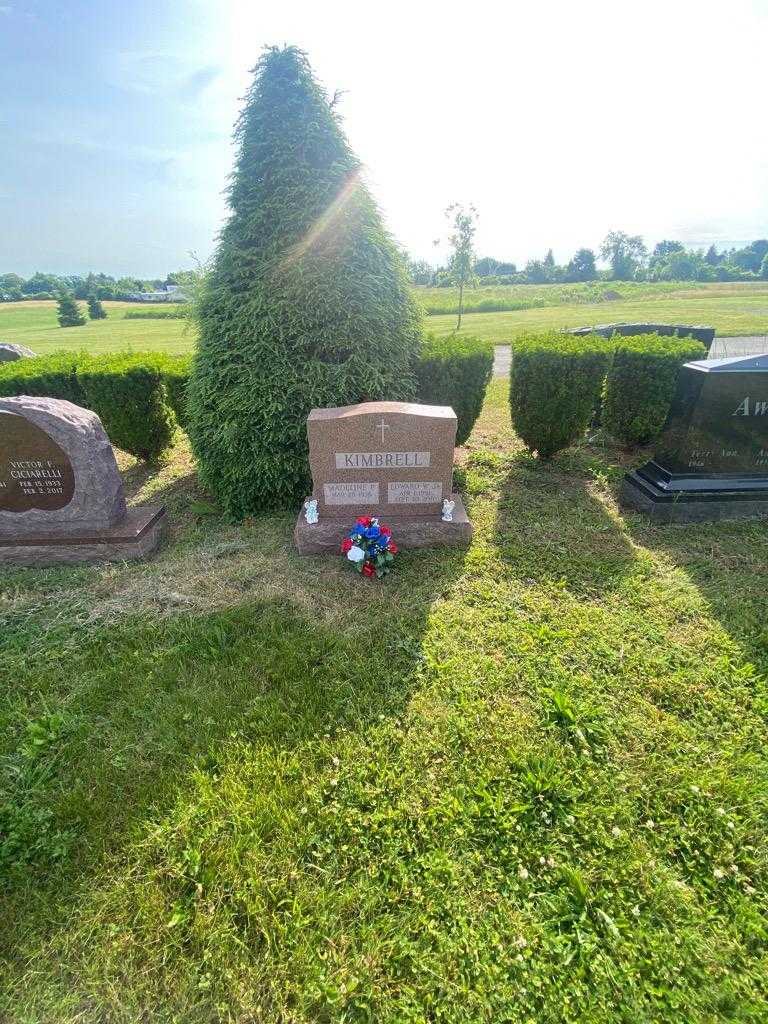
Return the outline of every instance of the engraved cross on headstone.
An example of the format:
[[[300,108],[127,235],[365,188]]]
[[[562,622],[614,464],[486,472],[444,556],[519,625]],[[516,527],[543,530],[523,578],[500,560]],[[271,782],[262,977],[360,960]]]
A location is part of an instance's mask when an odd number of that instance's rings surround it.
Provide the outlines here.
[[[385,422],[382,417],[382,420],[375,426],[381,429],[381,437],[382,447],[385,443],[385,429],[389,429],[390,425]]]

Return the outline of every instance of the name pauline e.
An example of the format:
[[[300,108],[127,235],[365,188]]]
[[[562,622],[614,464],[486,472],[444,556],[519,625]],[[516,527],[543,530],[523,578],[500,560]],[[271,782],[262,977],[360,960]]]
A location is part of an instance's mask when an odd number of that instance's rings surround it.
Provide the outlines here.
[[[425,468],[430,466],[430,451],[413,451],[409,452],[335,452],[335,464],[337,469],[369,469],[404,468]]]

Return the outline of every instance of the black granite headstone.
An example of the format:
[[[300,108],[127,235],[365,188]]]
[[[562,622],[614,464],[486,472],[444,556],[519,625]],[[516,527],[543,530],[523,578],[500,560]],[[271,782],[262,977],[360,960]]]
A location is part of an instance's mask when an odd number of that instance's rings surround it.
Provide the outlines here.
[[[712,345],[715,334],[715,328],[698,325],[684,325],[632,322],[634,323],[617,323],[591,326],[569,329],[567,333],[578,335],[584,335],[596,333],[608,338],[615,335],[626,336],[634,336],[650,333],[666,336],[675,336],[681,338],[690,338],[703,342],[708,353]]]
[[[623,503],[647,512],[657,519],[669,521],[701,521],[710,519],[742,517],[768,513],[768,355],[698,361],[685,364],[681,371],[675,396],[653,460],[626,476],[621,497]]]

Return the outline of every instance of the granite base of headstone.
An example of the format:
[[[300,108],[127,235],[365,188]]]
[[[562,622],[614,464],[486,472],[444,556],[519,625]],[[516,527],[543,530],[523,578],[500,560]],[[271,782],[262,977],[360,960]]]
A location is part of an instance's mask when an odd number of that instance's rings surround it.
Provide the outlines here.
[[[655,521],[683,523],[768,516],[768,355],[689,362],[682,368],[675,396],[653,459],[625,476],[620,496],[622,505],[644,512]]]
[[[44,566],[101,561],[121,561],[147,557],[158,547],[167,529],[167,519],[163,505],[126,507],[121,478],[109,440],[97,415],[67,401],[40,397],[0,398],[0,566]]]
[[[358,516],[371,516],[390,526],[399,548],[469,545],[473,530],[460,496],[453,491],[452,480],[457,419],[452,408],[395,402],[371,402],[352,406],[311,410],[307,423],[313,492],[298,515],[294,537],[299,554],[338,553],[343,538]]]

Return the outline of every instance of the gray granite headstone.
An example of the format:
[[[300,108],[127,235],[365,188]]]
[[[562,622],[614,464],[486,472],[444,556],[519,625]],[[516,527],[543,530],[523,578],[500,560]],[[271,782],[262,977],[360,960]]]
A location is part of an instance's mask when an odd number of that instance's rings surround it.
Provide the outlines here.
[[[114,452],[97,414],[66,401],[42,397],[23,396],[0,399],[0,565],[47,565],[143,557],[157,547],[165,530],[165,513],[161,505],[127,508]]]
[[[0,363],[5,362],[14,361],[23,358],[34,357],[37,355],[32,350],[24,346],[5,342],[0,342]]]

